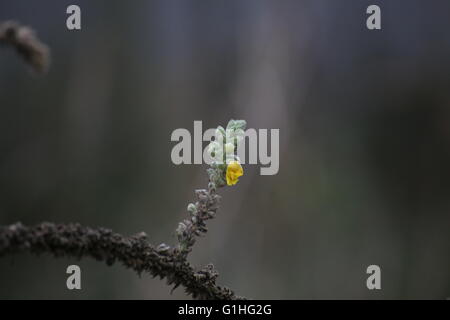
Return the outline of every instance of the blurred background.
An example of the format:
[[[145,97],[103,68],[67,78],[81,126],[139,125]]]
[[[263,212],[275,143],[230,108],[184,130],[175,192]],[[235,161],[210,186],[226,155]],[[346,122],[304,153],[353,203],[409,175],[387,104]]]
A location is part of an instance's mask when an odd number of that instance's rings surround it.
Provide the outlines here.
[[[0,48],[0,224],[53,222],[103,226],[128,236],[145,230],[152,243],[176,244],[174,229],[187,214],[185,208],[194,197],[193,189],[207,186],[206,165],[173,165],[170,158],[172,130],[180,127],[193,131],[193,120],[202,120],[204,129],[226,124],[230,118],[247,120],[248,128],[280,128],[280,170],[276,176],[259,176],[259,165],[245,165],[245,175],[235,187],[221,189],[222,205],[206,236],[198,241],[189,259],[198,268],[212,262],[220,273],[219,284],[228,286],[240,295],[260,299],[444,299],[450,296],[450,27],[450,1],[312,0],[305,1],[219,0],[99,1],[1,0],[0,21],[13,19],[33,27],[52,51],[52,63],[46,76],[35,76],[10,48]],[[178,299],[186,297],[181,287],[172,294],[164,282],[145,275],[140,276],[116,263],[112,268],[95,261],[24,254],[0,258],[0,299]],[[82,31],[69,31],[66,27],[66,7],[72,3],[82,7]],[[82,290],[68,291],[66,285],[68,264],[79,264],[82,271]],[[381,7],[382,30],[370,31],[366,28],[366,8],[373,3]],[[366,268],[373,264],[381,266],[381,290],[366,289]]]

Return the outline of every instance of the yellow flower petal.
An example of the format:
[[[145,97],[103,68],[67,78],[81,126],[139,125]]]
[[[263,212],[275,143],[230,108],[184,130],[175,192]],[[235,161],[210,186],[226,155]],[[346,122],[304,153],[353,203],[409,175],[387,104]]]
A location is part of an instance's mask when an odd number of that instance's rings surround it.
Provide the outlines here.
[[[238,178],[243,175],[243,169],[242,167],[238,161],[230,161],[227,167],[226,176],[227,184],[230,186],[234,185],[238,182]]]

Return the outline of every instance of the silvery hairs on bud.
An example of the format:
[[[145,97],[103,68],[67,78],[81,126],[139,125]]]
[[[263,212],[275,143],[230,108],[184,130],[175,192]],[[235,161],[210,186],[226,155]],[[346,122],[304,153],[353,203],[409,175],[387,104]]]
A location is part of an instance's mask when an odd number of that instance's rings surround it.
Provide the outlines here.
[[[196,203],[191,203],[186,207],[189,214],[189,219],[186,219],[179,223],[176,233],[178,240],[178,250],[182,257],[186,257],[195,243],[197,237],[207,232],[206,221],[215,217],[221,198],[216,192],[216,188],[225,186],[226,182],[225,178],[227,165],[223,162],[213,162],[207,170],[209,181],[207,189],[199,189],[195,191],[197,199]],[[223,144],[230,142],[236,145],[237,141],[226,141],[227,132],[243,131],[246,126],[246,120],[230,120],[225,131],[220,125],[217,129],[217,134],[222,135],[221,139],[225,140]]]

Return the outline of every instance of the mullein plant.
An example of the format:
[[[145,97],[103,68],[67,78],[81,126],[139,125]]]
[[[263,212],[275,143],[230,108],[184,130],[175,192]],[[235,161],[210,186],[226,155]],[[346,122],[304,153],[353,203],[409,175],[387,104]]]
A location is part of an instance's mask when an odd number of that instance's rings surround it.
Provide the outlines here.
[[[207,189],[199,189],[195,191],[197,199],[196,203],[190,203],[187,208],[190,218],[186,219],[179,223],[176,233],[178,240],[178,250],[182,257],[186,257],[191,250],[196,240],[196,236],[199,236],[207,232],[206,221],[215,217],[221,197],[217,193],[217,188],[235,185],[244,172],[239,158],[236,154],[237,148],[239,144],[244,138],[244,132],[246,125],[246,120],[230,120],[226,128],[220,126],[216,129],[215,136],[215,140],[211,142],[207,148],[209,156],[211,157],[210,166],[207,170],[209,181]]]
[[[239,142],[243,139],[246,122],[242,120],[231,120],[226,128],[218,127],[214,141],[207,147],[212,160],[208,169],[209,181],[208,188],[195,191],[198,201],[188,205],[189,218],[180,223],[176,231],[179,242],[178,246],[173,248],[163,243],[155,247],[146,240],[147,236],[144,232],[128,238],[103,227],[97,228],[84,227],[78,223],[60,224],[45,222],[32,226],[25,226],[19,222],[8,226],[0,226],[0,256],[26,251],[38,254],[48,252],[57,257],[65,256],[78,258],[91,257],[111,265],[116,261],[122,262],[125,266],[134,270],[139,274],[145,271],[154,277],[167,278],[167,285],[173,285],[172,291],[180,285],[184,285],[186,293],[197,299],[246,299],[236,295],[231,289],[215,284],[218,274],[211,263],[199,270],[187,263],[187,256],[195,242],[195,237],[207,231],[205,221],[214,217],[218,207],[220,196],[216,194],[216,188],[235,185],[243,172],[239,159],[235,154]],[[49,60],[49,48],[35,37],[33,31],[16,23],[0,23],[0,44],[12,45],[37,72],[46,72]]]

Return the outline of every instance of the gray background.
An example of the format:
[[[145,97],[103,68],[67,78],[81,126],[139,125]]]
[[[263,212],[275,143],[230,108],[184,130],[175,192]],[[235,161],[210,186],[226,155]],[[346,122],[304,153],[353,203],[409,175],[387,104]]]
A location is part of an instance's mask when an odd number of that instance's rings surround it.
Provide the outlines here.
[[[0,20],[15,19],[34,28],[52,50],[52,65],[46,77],[33,76],[11,50],[0,48],[0,223],[77,222],[92,226],[106,226],[126,235],[147,231],[151,242],[175,244],[174,229],[186,214],[185,207],[193,197],[193,189],[206,185],[205,165],[175,166],[170,162],[170,135],[175,128],[192,128],[193,120],[203,120],[205,128],[226,124],[230,118],[246,119],[250,128],[280,128],[280,170],[277,176],[259,176],[259,166],[245,166],[245,175],[237,186],[221,190],[223,201],[217,218],[209,223],[210,232],[197,243],[189,260],[198,267],[213,262],[220,273],[219,283],[232,287],[239,294],[258,299],[379,298],[445,298],[450,296],[450,36],[449,1],[375,1],[382,9],[382,31],[370,31],[365,28],[366,8],[374,1],[114,1],[0,0]],[[173,299],[186,297],[180,288],[171,295],[164,282],[141,277],[117,264],[112,267],[87,259],[80,261],[24,254],[0,258],[0,298],[36,298]],[[65,267],[76,262],[82,269],[82,291],[67,291]],[[82,31],[70,32],[65,27],[67,5],[78,4],[82,10]],[[367,265],[378,264],[382,269],[382,291],[370,291],[365,287]]]

